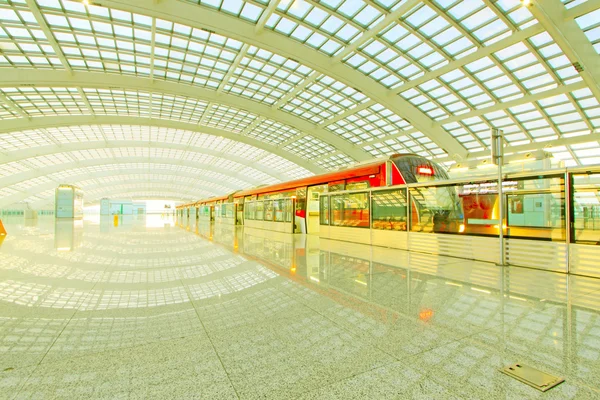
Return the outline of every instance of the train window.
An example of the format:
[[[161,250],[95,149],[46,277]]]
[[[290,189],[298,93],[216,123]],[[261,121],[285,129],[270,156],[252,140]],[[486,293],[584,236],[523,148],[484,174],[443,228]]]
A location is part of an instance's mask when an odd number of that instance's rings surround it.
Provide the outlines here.
[[[598,245],[600,242],[600,174],[578,174],[573,176],[573,219],[574,223],[573,240],[577,243]]]
[[[347,183],[346,188],[346,190],[355,190],[366,189],[370,187],[370,182],[368,181],[359,181],[361,182],[357,182]]]
[[[322,195],[319,199],[320,212],[319,217],[320,215],[320,224],[323,225],[329,225],[330,221],[329,199],[329,196],[324,196]]]
[[[338,226],[345,226],[367,228],[370,226],[369,219],[369,192],[363,192],[361,193],[347,193],[336,195],[332,195],[330,204],[331,210],[331,225]]]
[[[407,229],[407,198],[406,189],[396,189],[394,190],[376,191],[372,193],[372,225],[373,229],[404,231]]]

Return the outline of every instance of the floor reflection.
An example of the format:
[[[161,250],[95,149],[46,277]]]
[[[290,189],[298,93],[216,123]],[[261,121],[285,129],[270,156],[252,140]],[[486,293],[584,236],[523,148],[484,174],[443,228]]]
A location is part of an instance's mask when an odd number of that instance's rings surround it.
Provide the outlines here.
[[[600,280],[519,268],[502,268],[483,263],[246,228],[184,221],[158,215],[145,217],[89,218],[80,221],[39,218],[34,225],[18,220],[5,222],[9,231],[0,251],[0,398],[257,398],[459,398],[476,399],[539,398],[539,392],[499,373],[498,368],[519,361],[567,378],[565,383],[543,395],[552,398],[594,398],[600,396]]]

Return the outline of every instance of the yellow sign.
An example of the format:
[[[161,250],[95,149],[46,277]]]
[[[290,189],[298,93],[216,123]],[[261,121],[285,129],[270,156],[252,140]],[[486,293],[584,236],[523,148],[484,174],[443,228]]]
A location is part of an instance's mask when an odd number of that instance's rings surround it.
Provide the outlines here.
[[[4,236],[8,234],[7,233],[1,220],[0,221],[0,236]]]

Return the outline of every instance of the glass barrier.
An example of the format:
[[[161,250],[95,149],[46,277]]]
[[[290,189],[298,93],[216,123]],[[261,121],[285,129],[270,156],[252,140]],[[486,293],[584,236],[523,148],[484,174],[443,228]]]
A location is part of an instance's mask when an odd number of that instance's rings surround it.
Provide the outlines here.
[[[458,233],[463,231],[464,227],[461,228],[463,217],[461,204],[463,199],[459,194],[461,186],[457,185],[453,186],[417,187],[410,187],[411,209],[411,231],[418,232],[453,233]],[[467,199],[465,203],[469,205],[468,209],[474,212],[468,217],[468,211],[465,211],[464,218],[469,218],[473,224],[482,222],[495,223],[492,221],[485,221],[493,217],[488,211],[493,203],[493,200],[488,199],[486,194],[481,200],[477,193],[474,197],[467,191]],[[480,200],[485,204],[484,210],[481,210]],[[472,203],[478,206],[471,206]]]
[[[255,202],[246,202],[244,210],[244,218],[247,220],[254,220],[255,218]]]
[[[507,237],[535,238],[557,240],[564,241],[566,237],[564,176],[557,176],[509,181],[503,182],[503,189],[506,193]]]
[[[594,174],[573,174],[573,241],[576,243],[600,245],[600,173]]]
[[[393,190],[388,190],[372,192],[372,229],[388,230],[407,231],[407,198],[406,189],[395,189]]]
[[[258,220],[263,220],[264,214],[264,205],[263,201],[258,201],[254,203],[255,205],[255,219]]]
[[[331,224],[335,226],[343,226],[367,228],[370,226],[369,219],[369,192],[360,192],[358,193],[347,193],[336,195],[331,195]]]
[[[323,225],[329,225],[330,221],[329,199],[329,196],[323,195],[321,195],[319,200],[320,204],[320,224]]]
[[[233,218],[235,204],[233,203],[224,203],[222,204],[221,205],[221,215],[222,217]]]
[[[292,199],[279,199],[277,200],[273,200],[274,218],[275,222],[291,222],[292,214]]]
[[[273,201],[271,200],[268,200],[264,201],[264,220],[267,221],[273,221],[273,216],[274,218],[273,211]]]

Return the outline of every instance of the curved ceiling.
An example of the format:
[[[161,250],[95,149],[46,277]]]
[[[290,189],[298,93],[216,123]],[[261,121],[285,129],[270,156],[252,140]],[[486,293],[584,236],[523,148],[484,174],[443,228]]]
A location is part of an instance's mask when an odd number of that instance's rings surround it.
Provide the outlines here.
[[[55,184],[68,183],[83,186],[88,202],[106,196],[140,196],[192,200],[257,185],[295,179],[393,153],[412,152],[446,163],[488,155],[492,127],[504,130],[508,154],[544,147],[567,165],[600,164],[600,58],[599,1],[532,0],[529,7],[517,0],[320,0],[186,0],[129,0],[109,1],[24,0],[0,2],[0,207],[19,201],[42,203],[51,198]]]

